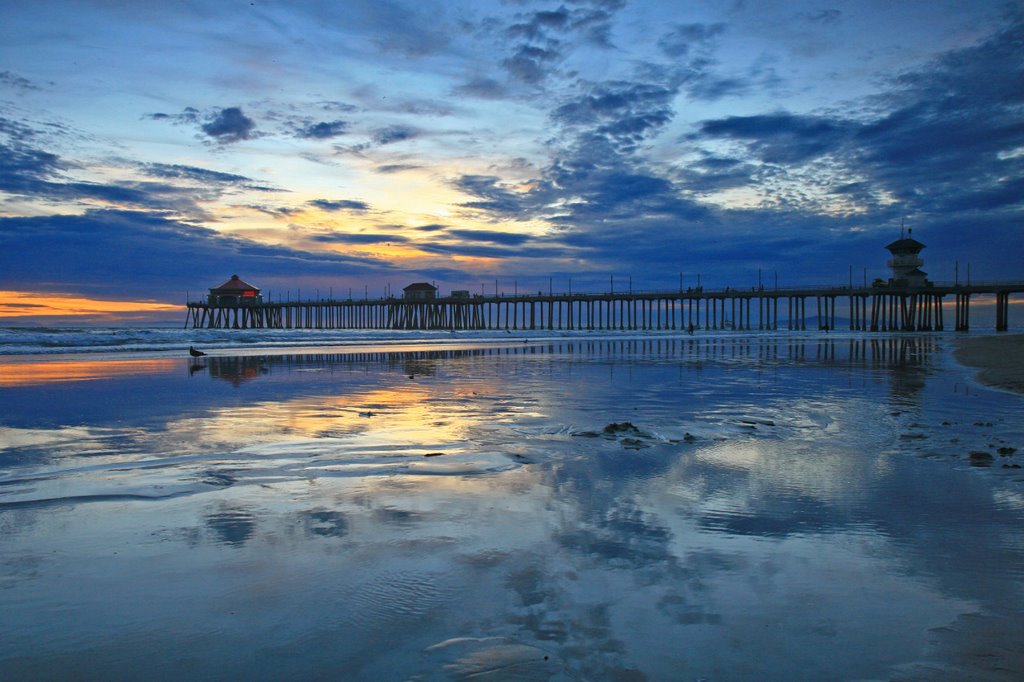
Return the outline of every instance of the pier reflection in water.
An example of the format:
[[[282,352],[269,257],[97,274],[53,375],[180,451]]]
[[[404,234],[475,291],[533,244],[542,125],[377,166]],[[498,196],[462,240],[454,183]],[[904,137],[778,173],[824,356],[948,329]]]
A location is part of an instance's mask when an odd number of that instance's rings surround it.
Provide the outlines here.
[[[2,457],[0,576],[6,601],[0,632],[0,665],[16,676],[69,675],[86,668],[100,677],[134,674],[356,679],[465,678],[506,667],[534,679],[812,679],[898,676],[901,670],[954,670],[940,627],[957,625],[961,646],[997,668],[1015,645],[998,634],[1020,628],[1024,498],[1011,455],[986,468],[971,467],[969,451],[1021,445],[1020,399],[967,386],[967,374],[950,365],[943,337],[844,338],[772,337],[549,341],[419,351],[208,357],[137,371],[76,370],[53,402],[56,371],[34,384],[27,370],[0,395],[0,453]]]

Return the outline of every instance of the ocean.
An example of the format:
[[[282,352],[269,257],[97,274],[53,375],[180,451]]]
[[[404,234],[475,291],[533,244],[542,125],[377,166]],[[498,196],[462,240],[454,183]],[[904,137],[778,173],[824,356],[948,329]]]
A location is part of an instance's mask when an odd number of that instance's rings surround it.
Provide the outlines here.
[[[0,330],[0,669],[10,679],[176,679],[515,680],[1020,679],[1024,654],[1019,638],[1024,612],[1024,397],[983,387],[951,357],[955,335],[835,333],[392,332],[53,328]],[[189,344],[209,354],[191,359]]]

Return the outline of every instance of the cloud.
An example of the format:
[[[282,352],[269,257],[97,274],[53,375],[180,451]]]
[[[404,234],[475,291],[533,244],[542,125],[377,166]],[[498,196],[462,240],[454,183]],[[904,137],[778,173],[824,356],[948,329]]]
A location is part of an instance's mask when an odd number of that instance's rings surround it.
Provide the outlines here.
[[[89,210],[80,215],[54,215],[34,217],[0,218],[0,288],[43,291],[58,291],[72,287],[81,294],[100,295],[112,292],[138,291],[139,282],[145,282],[147,298],[178,301],[184,289],[208,286],[223,280],[225,272],[240,271],[255,280],[285,277],[337,276],[339,272],[356,273],[381,272],[380,264],[371,260],[331,253],[311,253],[280,246],[269,246],[241,238],[225,236],[209,229],[190,225],[170,217],[149,212],[114,210]]]
[[[307,139],[329,139],[340,136],[346,133],[349,126],[348,122],[341,120],[332,120],[334,121],[307,122],[294,128],[294,133],[296,137]]]
[[[658,39],[657,46],[668,56],[674,58],[688,56],[693,48],[703,49],[716,38],[724,33],[727,25],[720,23],[704,24],[698,23],[676,25],[668,32]]]
[[[192,125],[200,123],[200,114],[199,110],[193,107],[186,107],[180,114],[170,114],[161,112],[144,114],[143,119],[162,121],[170,121],[177,125],[181,125],[185,124]]]
[[[372,136],[373,142],[379,145],[385,145],[416,138],[419,132],[406,126],[391,126],[373,131]]]
[[[0,144],[0,190],[18,194],[34,194],[47,184],[46,178],[66,168],[67,164],[61,161],[60,156],[12,140],[13,144]]]
[[[492,78],[479,76],[471,78],[462,84],[455,87],[452,91],[454,95],[470,97],[481,99],[494,100],[505,99],[511,96],[505,85]]]
[[[839,147],[847,142],[858,126],[852,122],[820,116],[796,115],[784,112],[778,112],[771,114],[744,116],[735,116],[705,121],[700,125],[700,133],[705,136],[745,141],[758,158],[769,163],[799,163],[837,151]]]
[[[307,204],[328,212],[347,211],[356,211],[358,212],[370,210],[370,206],[366,202],[355,200],[338,200],[316,199],[307,202]]]
[[[13,138],[9,144],[0,143],[0,191],[50,202],[102,202],[153,210],[172,211],[196,217],[206,217],[206,212],[195,203],[198,199],[211,197],[213,193],[207,188],[201,190],[178,188],[167,184],[127,181],[116,183],[95,183],[66,178],[63,173],[76,167],[55,154],[34,147]]]
[[[376,172],[384,174],[389,174],[402,172],[422,168],[422,166],[415,164],[386,164],[375,167]]]
[[[674,114],[672,101],[676,93],[674,89],[658,84],[621,81],[594,84],[587,93],[556,108],[551,115],[552,120],[562,125],[586,129],[586,134],[592,137],[601,136],[611,145],[626,149],[632,148],[650,134],[661,128],[671,120]]]
[[[310,238],[314,241],[323,243],[344,244],[363,245],[395,242],[396,243],[403,243],[409,241],[406,237],[396,234],[358,233],[349,233],[334,232],[314,235]]]
[[[522,214],[529,207],[529,197],[512,192],[502,187],[500,178],[493,176],[471,175],[463,175],[453,181],[454,187],[481,200],[460,204],[465,207],[482,210],[490,213],[507,216],[514,216]]]
[[[1018,114],[1024,101],[1024,91],[1012,84],[1024,82],[1024,57],[1015,46],[1024,42],[1024,24],[1019,17],[1001,31],[967,48],[951,51],[920,67],[894,76],[884,90],[862,102],[855,117],[839,112],[800,114],[782,111],[750,116],[733,116],[701,122],[691,142],[728,140],[740,144],[752,159],[774,166],[775,178],[794,178],[812,171],[818,178],[835,177],[833,193],[857,201],[861,207],[884,212],[878,197],[893,197],[905,214],[936,215],[945,211],[962,212],[1021,210],[1024,198],[1018,191],[1024,181],[1024,162],[1012,150],[1024,149],[1024,127]]]
[[[835,9],[825,9],[811,12],[804,15],[807,20],[813,23],[818,23],[828,25],[835,24],[841,21],[843,13],[839,10]]]
[[[253,181],[245,176],[215,171],[198,167],[176,164],[152,163],[141,164],[142,171],[152,177],[185,179],[201,183],[207,183],[211,182],[228,184],[249,183]]]
[[[228,144],[250,139],[254,136],[255,122],[244,114],[240,107],[228,107],[221,110],[200,127],[203,132],[221,144]]]
[[[2,71],[0,74],[0,86],[7,87],[12,89],[21,93],[40,90],[41,88],[31,81],[10,71]]]
[[[554,10],[542,10],[519,16],[519,21],[509,26],[506,30],[508,36],[533,42],[551,41],[551,34],[578,34],[590,43],[601,47],[612,48],[609,36],[613,11],[619,9],[622,5],[614,6],[610,4],[604,9],[580,8],[568,9],[564,5]]]
[[[513,55],[501,62],[502,66],[507,70],[511,77],[524,83],[532,85],[540,83],[547,78],[551,70],[551,66],[559,61],[562,55],[556,49],[546,48],[523,44],[517,48]]]
[[[530,240],[530,236],[522,234],[516,233],[497,231],[465,229],[450,229],[447,234],[463,240],[475,242],[485,242],[506,245],[517,245],[522,244]]]

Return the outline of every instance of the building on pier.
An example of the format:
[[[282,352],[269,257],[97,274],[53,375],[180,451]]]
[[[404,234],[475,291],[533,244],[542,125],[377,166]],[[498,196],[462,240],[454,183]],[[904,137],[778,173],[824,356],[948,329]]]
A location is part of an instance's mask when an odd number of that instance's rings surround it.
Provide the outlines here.
[[[262,303],[263,301],[260,289],[242,280],[235,274],[226,282],[218,287],[209,289],[208,303],[212,306],[230,306],[256,304]]]
[[[914,288],[930,286],[926,273],[919,268],[924,264],[919,255],[921,250],[925,248],[924,244],[912,238],[912,230],[909,230],[907,236],[891,243],[885,247],[893,256],[887,263],[892,271],[892,277],[889,281],[889,286]]]
[[[420,282],[409,285],[403,288],[404,295],[404,299],[408,301],[423,301],[436,299],[437,287],[425,282]]]

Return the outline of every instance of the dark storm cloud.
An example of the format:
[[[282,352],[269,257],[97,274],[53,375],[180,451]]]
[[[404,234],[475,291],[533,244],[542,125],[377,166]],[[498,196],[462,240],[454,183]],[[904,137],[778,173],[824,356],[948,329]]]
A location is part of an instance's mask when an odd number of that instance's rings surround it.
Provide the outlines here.
[[[308,204],[329,212],[346,211],[355,211],[360,212],[369,210],[370,206],[365,202],[357,200],[338,200],[316,199],[306,202]]]
[[[508,27],[505,33],[515,38],[537,41],[548,39],[551,33],[578,33],[592,43],[604,47],[611,47],[609,36],[612,16],[610,12],[600,9],[580,8],[571,10],[563,6],[555,10],[543,10],[519,17],[520,21]]]
[[[294,128],[294,133],[296,137],[307,139],[329,139],[340,136],[346,133],[349,125],[348,122],[341,120],[334,120],[332,121],[308,122],[298,125]]]
[[[367,260],[334,254],[313,254],[278,246],[269,246],[243,239],[224,236],[212,230],[186,224],[167,216],[149,212],[112,210],[90,210],[81,215],[55,215],[35,217],[0,218],[0,253],[18,254],[18,258],[4,257],[0,273],[0,288],[49,290],[62,283],[73,282],[81,293],[91,295],[115,292],[138,292],[138,281],[146,282],[145,296],[165,300],[179,300],[182,290],[190,285],[199,286],[222,280],[224,271],[240,266],[255,279],[270,277],[333,275],[341,268],[349,272],[365,272],[380,265]]]
[[[205,123],[200,126],[203,132],[221,144],[227,144],[249,139],[254,136],[255,123],[252,119],[246,116],[239,107],[229,107],[223,109]]]
[[[436,224],[426,224],[412,228],[420,231],[429,232],[433,232],[442,231],[446,229],[446,225]]]

